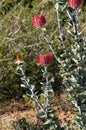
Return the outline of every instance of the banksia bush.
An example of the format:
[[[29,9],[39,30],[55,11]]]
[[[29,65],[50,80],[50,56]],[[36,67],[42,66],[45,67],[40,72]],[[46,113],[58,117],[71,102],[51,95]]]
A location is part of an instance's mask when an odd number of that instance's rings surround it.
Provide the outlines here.
[[[11,0],[7,0],[5,3],[5,0],[1,0],[0,5],[0,18],[1,16],[0,22],[1,26],[0,31],[1,36],[0,39],[0,66],[1,66],[0,70],[1,74],[0,79],[0,88],[4,86],[4,90],[8,91],[10,96],[14,95],[14,88],[19,95],[22,91],[17,91],[17,85],[25,88],[26,94],[29,97],[28,100],[31,98],[31,102],[35,102],[38,107],[35,106],[37,113],[37,118],[41,121],[43,126],[41,128],[46,129],[44,130],[51,129],[56,130],[61,129],[58,122],[58,117],[57,119],[50,103],[50,98],[52,98],[53,92],[52,85],[54,81],[54,78],[58,78],[51,75],[59,76],[60,74],[61,80],[61,88],[71,99],[70,103],[73,107],[77,117],[73,120],[71,120],[68,124],[65,118],[66,126],[64,129],[69,129],[69,123],[74,127],[74,130],[80,130],[85,129],[84,124],[82,121],[82,108],[81,103],[86,103],[86,40],[84,32],[81,29],[80,24],[81,18],[79,14],[83,14],[82,13],[80,8],[83,3],[82,2],[86,3],[85,0],[57,0],[55,1],[51,0],[45,1],[47,0],[34,0],[30,1],[26,0],[15,0],[14,2]],[[42,97],[42,103],[39,97],[38,89],[41,89],[40,94]],[[14,76],[14,68],[17,64],[16,74]],[[84,12],[83,21],[85,22],[85,8],[83,8]],[[60,84],[55,82],[56,90],[60,87],[56,84]],[[17,56],[13,65],[15,55]],[[55,4],[55,10],[53,8],[54,6],[51,5]],[[21,54],[24,58],[22,61]],[[36,13],[40,11],[44,13]],[[46,29],[42,27],[46,25]],[[16,76],[17,73],[20,76]],[[22,52],[17,54],[17,52]],[[54,71],[50,73],[53,69]],[[1,94],[0,99],[2,99]],[[25,69],[22,67],[26,67]],[[3,94],[6,95],[6,93]],[[83,99],[80,98],[83,97]],[[47,17],[47,22],[46,20]],[[53,61],[54,58],[54,63]],[[2,92],[1,93],[3,96]]]
[[[59,48],[58,48],[61,53],[59,58],[61,65],[60,63],[60,68],[63,73],[61,76],[63,77],[63,82],[62,82],[65,89],[64,89],[68,96],[71,97],[71,103],[74,107],[74,112],[75,110],[77,114],[78,113],[76,118],[73,122],[75,123],[76,127],[75,129],[83,130],[85,129],[85,125],[83,124],[82,117],[83,117],[80,100],[81,95],[85,95],[86,95],[86,80],[85,82],[86,77],[85,72],[86,74],[86,60],[85,62],[86,54],[86,39],[83,35],[83,33],[80,27],[79,15],[80,11],[77,7],[81,7],[79,6],[83,3],[82,2],[81,0],[68,0],[68,4],[66,8],[65,8],[67,12],[69,18],[68,25],[70,27],[67,31],[66,36],[65,42],[64,40],[60,45]],[[74,9],[73,11],[70,9],[72,8]],[[70,41],[68,38],[68,37],[70,37]],[[71,8],[67,8],[70,7],[72,7]],[[59,5],[60,7],[60,2]],[[68,41],[66,40],[68,39]],[[85,96],[81,96],[83,97]],[[61,5],[62,7],[62,4]]]
[[[67,0],[68,4],[66,6],[66,1],[58,1],[55,5],[55,7],[57,15],[58,29],[59,33],[58,40],[59,40],[61,44],[60,43],[57,49],[60,52],[59,57],[56,55],[54,46],[50,40],[46,33],[46,29],[45,28],[41,28],[41,34],[42,38],[46,43],[46,44],[49,48],[51,51],[43,54],[41,53],[37,54],[36,58],[37,64],[43,67],[42,72],[43,78],[45,82],[40,81],[40,83],[42,86],[42,93],[44,98],[44,102],[42,104],[40,101],[38,97],[38,95],[36,95],[36,89],[35,85],[30,84],[30,80],[28,79],[27,78],[23,70],[22,66],[18,66],[21,71],[22,76],[21,81],[22,79],[23,84],[21,84],[21,87],[24,87],[29,88],[30,93],[28,93],[28,96],[30,96],[33,102],[34,100],[38,106],[40,111],[38,112],[37,110],[37,116],[43,123],[43,128],[46,129],[52,129],[54,130],[61,129],[59,126],[58,121],[56,120],[54,112],[49,106],[51,106],[49,101],[50,97],[52,97],[53,90],[51,85],[51,81],[53,80],[49,80],[48,67],[48,65],[50,65],[53,57],[55,58],[58,64],[59,68],[59,69],[61,72],[62,82],[62,86],[64,91],[71,100],[70,105],[71,103],[74,107],[74,111],[77,112],[75,120],[71,120],[73,126],[74,124],[76,125],[72,128],[79,130],[82,130],[82,127],[84,130],[84,125],[82,120],[82,116],[81,107],[79,103],[79,97],[83,92],[84,94],[86,82],[85,83],[86,74],[85,76],[86,70],[85,62],[86,54],[85,55],[86,47],[86,39],[84,38],[82,38],[82,32],[79,26],[80,25],[78,17],[80,10],[77,8],[81,6],[82,2],[81,0]],[[43,26],[46,22],[46,20],[43,14],[38,14],[33,17],[32,22],[33,26],[38,28],[39,27]],[[65,24],[67,27],[63,26],[62,22],[64,23],[61,18],[61,13],[64,11],[66,13]],[[68,125],[67,123],[65,128],[69,130]],[[40,38],[40,35],[37,36]],[[72,8],[73,10],[70,9]],[[66,19],[67,17],[67,21]]]
[[[50,79],[48,71],[48,66],[52,61],[52,57],[53,57],[52,53],[47,53],[45,54],[38,54],[36,58],[37,58],[37,64],[40,64],[44,69],[43,68],[42,73],[43,77],[41,78],[45,79],[45,82],[40,81],[41,86],[42,85],[41,89],[42,87],[42,91],[41,95],[42,93],[44,100],[45,101],[41,102],[38,95],[37,94],[36,86],[35,85],[30,83],[30,79],[26,76],[25,71],[23,67],[24,64],[18,64],[20,63],[19,60],[20,61],[18,58],[17,62],[18,62],[17,71],[17,75],[18,73],[21,77],[21,82],[22,80],[21,87],[27,88],[26,89],[28,90],[27,95],[27,96],[31,98],[32,102],[34,102],[36,104],[35,108],[37,115],[38,121],[39,119],[42,123],[42,128],[45,130],[50,129],[57,130],[57,129],[59,130],[64,129],[60,127],[58,118],[55,115],[55,111],[51,108],[50,99],[51,99],[53,94],[53,90],[52,87],[51,82],[53,82],[53,77]],[[17,57],[19,58],[18,55]]]

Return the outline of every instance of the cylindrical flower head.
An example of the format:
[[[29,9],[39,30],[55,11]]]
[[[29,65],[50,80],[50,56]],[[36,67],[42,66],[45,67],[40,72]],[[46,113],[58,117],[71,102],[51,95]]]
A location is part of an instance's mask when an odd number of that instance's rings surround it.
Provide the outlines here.
[[[46,23],[46,20],[43,14],[38,14],[34,16],[32,20],[33,26],[38,27],[40,27]]]
[[[50,53],[42,54],[38,54],[36,58],[37,58],[37,63],[41,65],[48,65],[52,62],[53,54],[49,52]]]
[[[68,7],[70,7],[74,9],[77,7],[80,7],[82,3],[82,0],[68,0]]]
[[[52,62],[53,54],[49,52],[50,53],[44,54],[45,64],[50,64]]]

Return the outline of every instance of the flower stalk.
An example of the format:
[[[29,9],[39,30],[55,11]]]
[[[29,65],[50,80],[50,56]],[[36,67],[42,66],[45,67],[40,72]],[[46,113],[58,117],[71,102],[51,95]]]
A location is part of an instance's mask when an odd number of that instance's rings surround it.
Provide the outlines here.
[[[78,10],[76,8],[76,14],[73,14],[71,13],[69,8],[67,6],[66,10],[70,19],[72,20],[74,31],[74,38],[76,42],[78,39],[78,30],[77,23],[78,21],[77,16],[77,12]]]
[[[46,75],[46,86],[44,90],[44,96],[45,96],[45,111],[46,111],[46,115],[48,110],[48,106],[49,106],[49,93],[48,93],[48,85],[49,85],[49,81],[48,81],[47,66],[44,66],[44,73]],[[48,115],[47,115],[48,116]]]
[[[55,53],[53,47],[52,46],[52,42],[49,40],[48,39],[46,36],[45,32],[44,32],[42,28],[42,35],[44,39],[48,45],[50,49],[56,60],[60,65],[61,63],[59,59]]]
[[[65,40],[65,36],[63,32],[61,23],[60,14],[60,7],[59,3],[56,3],[55,6],[56,11],[57,15],[57,19],[58,23],[59,35],[61,36],[59,36],[61,41],[64,41]]]

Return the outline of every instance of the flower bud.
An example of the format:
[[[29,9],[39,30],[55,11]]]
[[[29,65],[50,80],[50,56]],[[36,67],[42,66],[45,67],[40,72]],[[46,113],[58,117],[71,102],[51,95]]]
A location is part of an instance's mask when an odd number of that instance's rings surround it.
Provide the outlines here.
[[[20,54],[17,54],[16,57],[16,64],[20,65],[21,64],[24,62],[22,60]]]

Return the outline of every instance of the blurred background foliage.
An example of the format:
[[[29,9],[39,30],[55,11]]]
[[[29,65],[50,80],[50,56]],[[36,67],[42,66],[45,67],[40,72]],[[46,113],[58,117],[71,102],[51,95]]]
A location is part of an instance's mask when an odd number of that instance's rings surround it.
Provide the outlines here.
[[[0,100],[7,98],[12,97],[16,98],[21,96],[24,92],[24,91],[25,90],[20,87],[20,80],[18,76],[15,72],[16,72],[16,68],[15,59],[16,54],[19,53],[21,54],[22,58],[25,62],[25,66],[26,74],[30,77],[32,82],[34,82],[38,89],[40,90],[40,86],[41,74],[41,69],[40,65],[39,68],[36,63],[36,55],[39,53],[50,51],[44,40],[41,35],[41,29],[33,27],[32,22],[32,18],[35,14],[39,13],[43,13],[45,16],[47,21],[45,25],[47,35],[52,42],[53,40],[53,47],[55,51],[55,53],[59,56],[58,46],[61,42],[58,39],[58,32],[57,19],[55,10],[54,6],[55,0],[5,0],[0,0]],[[57,63],[54,58],[52,65],[50,65],[49,70],[56,79],[56,85],[54,82],[55,88],[60,88],[58,87],[62,84],[59,81],[61,80],[58,73],[59,73],[59,68]],[[85,22],[86,24],[86,1],[84,0],[83,8],[82,9],[81,22],[82,28],[86,29]],[[62,15],[63,22],[63,26],[65,26],[66,28],[65,22],[65,18],[68,16]],[[66,43],[67,42],[71,43],[70,39],[69,41],[64,42]]]

